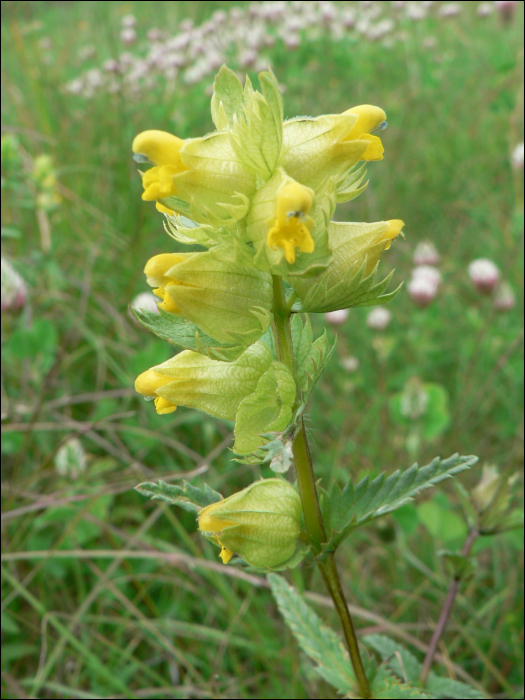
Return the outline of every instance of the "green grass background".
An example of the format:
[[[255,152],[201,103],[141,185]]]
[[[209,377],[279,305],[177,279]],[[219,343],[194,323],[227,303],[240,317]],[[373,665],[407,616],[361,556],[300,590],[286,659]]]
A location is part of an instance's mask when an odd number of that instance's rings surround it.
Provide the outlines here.
[[[281,620],[264,581],[220,565],[216,549],[197,534],[194,516],[144,499],[131,489],[141,481],[187,474],[229,495],[259,477],[261,470],[229,461],[230,426],[186,408],[162,417],[129,390],[137,373],[170,357],[170,347],[132,325],[126,307],[136,293],[147,290],[141,269],[151,255],[175,249],[153,207],[140,200],[141,186],[129,149],[134,134],[148,128],[166,129],[185,139],[212,130],[206,80],[167,97],[161,86],[131,100],[119,93],[83,100],[60,89],[82,70],[75,55],[87,43],[97,46],[93,67],[118,52],[121,16],[135,13],[141,39],[152,25],[176,32],[181,19],[205,20],[215,9],[247,3],[209,2],[2,2],[2,128],[17,135],[27,159],[50,153],[56,166],[63,202],[49,215],[52,247],[43,253],[35,208],[9,187],[2,199],[2,226],[18,229],[20,236],[3,240],[3,250],[31,287],[31,305],[22,314],[2,316],[3,521],[2,697],[334,698],[333,691],[316,677]],[[387,50],[378,42],[305,41],[292,53],[279,43],[268,52],[285,93],[285,116],[339,112],[364,102],[381,105],[388,113],[384,162],[370,164],[368,192],[336,212],[339,219],[370,221],[402,217],[407,237],[383,257],[382,272],[396,268],[395,282],[409,278],[416,242],[431,239],[442,255],[443,286],[436,301],[425,310],[415,309],[404,289],[390,306],[394,321],[383,334],[366,327],[367,309],[355,309],[338,333],[338,350],[311,399],[309,422],[316,470],[323,484],[406,467],[459,451],[512,472],[523,469],[522,361],[523,213],[522,176],[511,169],[509,155],[523,136],[523,11],[510,26],[475,17],[475,3],[462,3],[464,11],[459,19],[406,23],[407,40]],[[388,519],[355,534],[337,556],[360,631],[390,632],[424,653],[451,576],[437,551],[461,547],[466,531],[454,486],[449,482]],[[517,698],[523,695],[522,533],[518,531],[482,539],[475,550],[477,565],[463,588],[441,647],[442,673],[455,677],[459,665],[493,697]],[[470,285],[465,267],[475,257],[491,257],[518,294],[517,308],[500,315]],[[396,397],[413,377],[440,387],[433,417],[408,425],[394,411]],[[55,472],[54,456],[65,439],[77,434],[88,454],[88,470],[75,482]],[[312,592],[317,611],[335,627],[337,623],[315,569],[302,568],[287,575],[298,588]],[[349,355],[359,358],[359,371],[349,374],[338,360]],[[481,466],[459,478],[469,490],[480,478]],[[42,37],[50,37],[52,62],[43,63]],[[424,48],[427,35],[436,38],[436,48]],[[315,332],[322,332],[323,318],[313,318]],[[522,480],[514,488],[521,501]]]

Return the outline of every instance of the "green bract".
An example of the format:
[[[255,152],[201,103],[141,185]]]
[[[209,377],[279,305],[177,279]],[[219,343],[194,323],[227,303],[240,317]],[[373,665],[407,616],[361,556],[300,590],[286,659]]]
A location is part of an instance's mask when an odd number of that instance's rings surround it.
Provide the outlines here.
[[[199,530],[221,548],[221,557],[226,564],[233,555],[238,555],[254,568],[266,570],[277,570],[295,565],[302,557],[302,548],[299,539],[300,533],[301,501],[295,489],[286,481],[280,478],[272,478],[256,482],[239,492],[225,499],[207,506],[199,512]]]

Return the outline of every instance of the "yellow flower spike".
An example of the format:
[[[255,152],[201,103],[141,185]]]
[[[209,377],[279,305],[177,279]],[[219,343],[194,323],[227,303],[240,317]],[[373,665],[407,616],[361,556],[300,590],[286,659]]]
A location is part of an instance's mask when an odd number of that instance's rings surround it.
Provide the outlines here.
[[[370,142],[369,146],[361,157],[362,161],[373,161],[382,160],[384,149],[380,138],[371,134],[386,122],[386,113],[381,108],[371,105],[359,105],[346,111],[345,114],[350,114],[357,115],[358,119],[349,134],[345,137],[344,141],[363,140]]]
[[[313,220],[307,215],[312,205],[314,194],[312,190],[296,182],[291,182],[283,187],[278,193],[276,199],[276,219],[268,234],[267,240],[269,248],[279,247],[283,249],[288,263],[293,264],[296,258],[295,248],[299,248],[301,252],[310,253],[314,251],[315,245],[310,233],[314,224]]]
[[[170,413],[176,410],[177,406],[164,398],[156,396],[156,392],[158,388],[166,384],[173,382],[174,378],[162,375],[152,370],[147,370],[139,375],[135,382],[135,390],[139,393],[147,397],[155,397],[155,406],[158,414],[164,414]]]
[[[388,240],[385,250],[387,250],[391,247],[391,243],[396,237],[402,233],[402,230],[405,224],[402,220],[386,220],[389,225],[381,240]]]

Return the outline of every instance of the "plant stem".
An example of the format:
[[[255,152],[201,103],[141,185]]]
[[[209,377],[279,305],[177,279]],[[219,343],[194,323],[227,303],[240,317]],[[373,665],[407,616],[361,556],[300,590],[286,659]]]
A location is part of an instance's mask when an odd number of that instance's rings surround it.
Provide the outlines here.
[[[426,654],[422,667],[419,678],[420,683],[425,687],[430,673],[434,657],[436,653],[438,644],[446,628],[461,581],[461,575],[456,574],[450,586]],[[461,555],[466,557],[469,554],[473,544],[480,534],[478,528],[472,528],[469,533],[461,551]]]
[[[314,471],[303,419],[301,418],[293,443],[294,463],[299,492],[301,499],[306,528],[315,553],[320,554],[322,550],[321,546],[327,539],[322,517],[318,496]],[[326,586],[334,603],[335,608],[340,619],[358,686],[360,698],[371,698],[371,691],[362,662],[352,619],[343,592],[333,553],[326,558],[318,564]],[[290,307],[286,305],[281,277],[274,276],[274,304],[273,309],[274,317],[273,330],[278,360],[284,364],[296,378],[290,322]],[[299,394],[294,409],[300,406]]]

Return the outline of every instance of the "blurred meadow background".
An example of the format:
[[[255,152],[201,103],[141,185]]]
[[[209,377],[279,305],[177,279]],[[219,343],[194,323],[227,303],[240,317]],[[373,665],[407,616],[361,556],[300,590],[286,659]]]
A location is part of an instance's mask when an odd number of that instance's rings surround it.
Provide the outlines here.
[[[478,483],[484,465],[523,474],[523,2],[26,2],[2,2],[2,697],[89,698],[335,698],[332,689],[314,674],[280,617],[263,578],[220,564],[216,549],[197,533],[194,515],[142,498],[132,487],[144,480],[205,482],[228,495],[257,479],[262,470],[231,461],[231,425],[185,408],[161,417],[133,389],[135,375],[173,355],[171,347],[133,325],[127,305],[152,303],[142,270],[151,255],[177,250],[153,205],[141,200],[141,182],[131,155],[132,136],[145,129],[164,129],[186,139],[213,130],[209,108],[213,76],[223,63],[253,78],[270,64],[284,88],[285,117],[338,113],[363,102],[380,105],[388,114],[384,162],[368,166],[369,188],[360,198],[337,209],[340,219],[361,221],[403,218],[406,233],[382,259],[382,275],[395,267],[394,284],[406,283],[389,307],[312,318],[315,332],[338,337],[337,349],[310,402],[309,426],[316,468],[325,487],[351,473],[356,479],[454,453],[479,455],[480,464],[457,479],[466,494]],[[360,631],[390,634],[422,658],[446,594],[451,572],[439,551],[460,549],[467,532],[460,492],[451,480],[383,521],[355,534],[337,554],[344,585]],[[473,553],[476,563],[458,598],[437,662],[443,675],[474,683],[490,698],[523,698],[523,543],[520,529],[478,540]],[[286,574],[326,621],[338,626],[317,571],[302,567]],[[523,504],[522,476],[515,483],[516,509]]]

